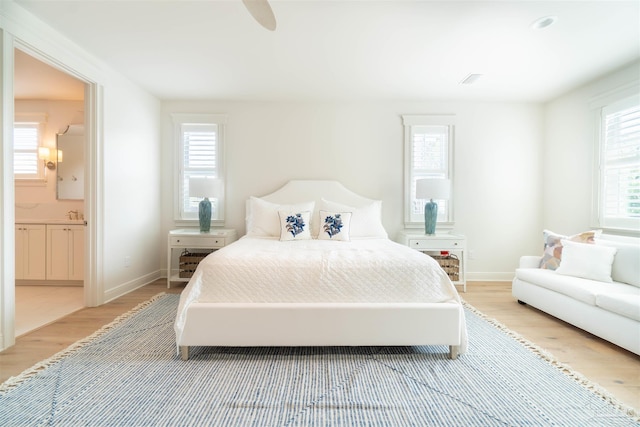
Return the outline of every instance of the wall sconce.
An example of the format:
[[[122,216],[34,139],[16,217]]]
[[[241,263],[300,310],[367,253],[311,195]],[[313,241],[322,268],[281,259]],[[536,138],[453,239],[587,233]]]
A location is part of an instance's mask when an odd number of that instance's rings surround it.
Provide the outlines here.
[[[51,150],[49,147],[38,147],[38,155],[39,159],[43,160],[45,167],[51,170],[56,170],[56,162],[62,162],[63,156],[62,150]],[[52,151],[56,152],[56,158],[54,159],[51,158]]]

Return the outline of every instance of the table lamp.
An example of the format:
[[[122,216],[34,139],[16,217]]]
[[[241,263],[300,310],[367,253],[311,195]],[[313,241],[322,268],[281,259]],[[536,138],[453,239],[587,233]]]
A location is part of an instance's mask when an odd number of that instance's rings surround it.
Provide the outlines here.
[[[429,178],[427,179],[418,179],[416,182],[416,199],[429,200],[425,205],[424,213],[425,219],[425,234],[430,235],[434,235],[436,226],[438,205],[434,200],[447,200],[450,196],[450,180],[437,178]]]

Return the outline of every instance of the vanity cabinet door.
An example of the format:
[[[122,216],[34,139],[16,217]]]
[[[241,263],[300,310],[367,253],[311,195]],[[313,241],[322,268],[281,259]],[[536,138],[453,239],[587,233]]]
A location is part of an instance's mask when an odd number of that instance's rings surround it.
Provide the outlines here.
[[[84,227],[76,225],[47,225],[47,280],[83,280],[84,276],[83,265],[84,267]]]
[[[75,225],[77,226],[69,226],[70,245],[69,250],[70,257],[69,264],[69,280],[84,280],[84,226]]]
[[[42,224],[19,224],[15,226],[15,276],[16,280],[44,280],[46,277],[46,256],[45,252],[46,244],[46,227]]]

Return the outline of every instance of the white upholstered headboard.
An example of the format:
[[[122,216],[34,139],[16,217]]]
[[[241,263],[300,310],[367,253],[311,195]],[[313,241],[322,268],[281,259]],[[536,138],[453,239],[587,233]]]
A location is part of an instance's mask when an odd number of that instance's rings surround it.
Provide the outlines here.
[[[374,200],[363,197],[349,190],[337,181],[325,180],[292,180],[274,192],[261,197],[263,199],[272,203],[287,204],[315,201],[318,206],[322,198],[335,202],[351,206],[358,207],[370,204]]]
[[[320,217],[319,209],[323,206],[328,210],[353,208],[350,234],[352,238],[387,238],[387,234],[381,222],[381,202],[361,196],[349,190],[337,181],[321,180],[292,180],[276,191],[258,198],[275,206],[305,204],[309,202],[315,202],[314,208],[311,219],[311,236],[317,236],[319,231]],[[258,236],[279,236],[280,224],[277,210],[273,216],[270,211],[274,208],[259,208],[257,217],[252,210],[252,200],[248,199],[246,205],[247,235]],[[264,218],[272,218],[265,221]]]

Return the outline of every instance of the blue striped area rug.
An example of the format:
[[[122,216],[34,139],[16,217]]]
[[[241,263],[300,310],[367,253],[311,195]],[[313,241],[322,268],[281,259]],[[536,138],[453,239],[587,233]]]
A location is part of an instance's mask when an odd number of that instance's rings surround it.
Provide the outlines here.
[[[470,341],[469,351],[455,360],[447,359],[447,347],[201,348],[193,348],[190,360],[185,362],[176,355],[173,325],[179,295],[161,295],[133,310],[91,336],[0,386],[0,426],[423,426],[640,426],[637,411],[620,404],[576,374],[554,362],[532,345],[521,342],[516,336],[467,306],[467,318]]]

